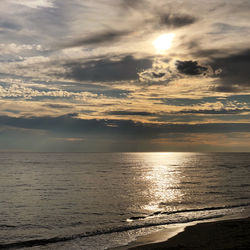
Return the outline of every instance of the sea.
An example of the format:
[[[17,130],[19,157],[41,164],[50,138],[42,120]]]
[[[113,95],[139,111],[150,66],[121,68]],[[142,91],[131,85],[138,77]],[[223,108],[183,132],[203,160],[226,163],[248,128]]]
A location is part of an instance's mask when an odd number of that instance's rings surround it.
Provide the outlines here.
[[[0,157],[0,249],[78,249],[97,250],[113,248],[125,245],[141,236],[162,230],[174,225],[184,225],[190,222],[198,222],[210,219],[221,219],[231,216],[239,218],[250,216],[250,153],[174,153],[170,152],[138,153],[11,153],[1,152]]]

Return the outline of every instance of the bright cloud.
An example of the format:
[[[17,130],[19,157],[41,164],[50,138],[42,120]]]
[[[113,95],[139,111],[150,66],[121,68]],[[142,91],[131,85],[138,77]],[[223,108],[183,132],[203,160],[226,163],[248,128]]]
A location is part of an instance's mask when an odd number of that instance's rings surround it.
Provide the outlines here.
[[[31,8],[42,8],[40,7],[47,8],[53,8],[54,6],[53,2],[55,1],[52,0],[12,0],[10,1],[16,4],[25,6]]]

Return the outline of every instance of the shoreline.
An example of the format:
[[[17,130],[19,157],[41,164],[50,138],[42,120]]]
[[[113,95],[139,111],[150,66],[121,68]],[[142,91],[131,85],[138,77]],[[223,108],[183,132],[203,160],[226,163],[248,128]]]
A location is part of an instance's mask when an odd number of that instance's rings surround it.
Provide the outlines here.
[[[139,237],[134,241],[129,243],[128,245],[112,248],[109,250],[148,250],[155,249],[153,250],[167,249],[174,250],[181,249],[185,250],[192,249],[210,249],[208,250],[215,249],[250,249],[250,217],[230,217],[225,216],[224,218],[202,221],[198,221],[182,224],[171,225],[170,227],[151,234]]]
[[[209,222],[205,222],[197,223],[194,225],[189,225],[185,227],[184,231],[177,234],[173,237],[165,241],[157,243],[144,244],[135,246],[128,246],[124,249],[133,250],[148,250],[155,249],[153,250],[169,249],[174,250],[181,249],[185,250],[192,249],[204,249],[202,250],[210,249],[226,249],[230,250],[237,249],[250,249],[250,217],[245,218],[235,219],[218,220]]]

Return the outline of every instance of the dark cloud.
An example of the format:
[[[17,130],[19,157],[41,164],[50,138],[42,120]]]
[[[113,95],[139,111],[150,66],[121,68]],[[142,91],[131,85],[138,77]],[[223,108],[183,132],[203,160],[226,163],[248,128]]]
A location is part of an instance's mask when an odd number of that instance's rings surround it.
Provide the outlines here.
[[[232,93],[230,92],[236,93],[241,91],[242,90],[238,87],[222,85],[220,86],[221,85],[217,86],[216,86],[212,88],[212,90],[217,92],[221,92]]]
[[[192,24],[196,22],[198,20],[194,17],[186,14],[164,14],[166,15],[162,15],[160,19],[160,24],[163,25],[167,26],[171,28],[178,28]]]
[[[231,51],[226,50],[222,49],[218,50],[219,49],[201,49],[199,44],[192,41],[188,44],[188,48],[191,49],[191,54],[196,58],[200,58],[202,57],[211,59],[214,58],[219,57],[223,57],[229,53],[231,53]],[[184,43],[183,46],[185,45]]]
[[[221,69],[221,73],[219,75],[220,79],[219,81],[219,85],[216,90],[222,92],[237,92],[241,90],[241,87],[250,87],[250,50],[247,50],[236,54],[225,57],[213,58],[213,63],[210,65],[215,69],[219,68]]]
[[[44,104],[43,106],[54,109],[62,109],[73,108],[73,106],[71,105],[55,104]]]
[[[131,56],[126,56],[119,60],[110,58],[111,59],[102,59],[93,61],[83,62],[76,62],[65,64],[64,66],[67,72],[65,76],[67,78],[74,79],[80,81],[86,81],[107,82],[112,81],[133,80],[138,79],[138,72],[148,68],[152,67],[152,63],[151,59],[143,58],[145,59],[136,59]]]
[[[156,24],[155,28],[161,28],[165,26],[166,27],[171,29],[180,28],[194,23],[198,20],[195,16],[184,13],[169,12],[169,7],[166,12],[165,10],[164,12],[165,7],[163,7],[163,9],[158,10],[156,9],[154,4],[150,3],[149,1],[141,0],[122,0],[121,5],[123,9],[123,13],[125,8],[126,12],[128,10],[136,10],[140,12],[140,13],[144,13],[142,12],[153,14],[154,18],[150,19],[145,18],[145,24],[152,23]],[[128,14],[127,12],[124,13]]]
[[[18,31],[22,29],[22,27],[18,24],[11,21],[3,20],[0,19],[0,31],[1,29],[4,30],[11,30]]]
[[[32,129],[43,130],[57,134],[64,134],[78,136],[88,135],[123,136],[134,138],[155,138],[163,134],[172,133],[220,133],[243,132],[250,132],[250,123],[222,123],[188,124],[165,124],[161,125],[157,124],[146,124],[129,120],[85,120],[77,118],[77,114],[70,114],[65,116],[53,117],[33,117],[29,118],[21,117],[16,117],[0,116],[0,126],[9,126],[24,129]]]
[[[158,98],[154,100],[158,100],[168,105],[181,106],[202,105],[200,104],[208,102],[213,103],[219,101],[223,102],[222,101],[215,97],[206,97],[199,99],[181,98]],[[235,100],[234,98],[233,100]]]
[[[250,109],[222,109],[218,110],[184,110],[179,112],[179,113],[188,114],[209,114],[213,115],[218,114],[238,114],[246,112],[250,112]]]
[[[231,93],[242,92],[246,88],[250,88],[250,49],[245,50],[238,52],[233,51],[233,49],[219,49],[221,50],[216,49],[208,50],[200,49],[198,44],[194,49],[193,47],[193,52],[191,52],[194,57],[205,57],[211,61],[210,65],[214,72],[218,80],[216,80],[217,86],[212,88],[213,91],[222,92],[233,92]]]
[[[130,111],[113,111],[109,112],[106,114],[113,115],[128,116],[155,116],[156,114],[148,112],[144,112]]]
[[[132,9],[142,7],[146,4],[144,0],[135,0],[137,1],[133,0],[122,0],[122,7],[125,8],[134,8]]]
[[[213,26],[215,27],[215,31],[208,33],[211,34],[220,34],[218,35],[225,33],[232,33],[243,32],[247,32],[249,29],[249,27],[243,26],[230,25],[226,23],[215,23]]]
[[[203,74],[209,69],[206,67],[202,66],[197,63],[199,62],[193,61],[176,61],[176,66],[178,71],[183,74],[190,75],[198,75]]]
[[[93,35],[83,38],[79,38],[69,42],[59,45],[60,48],[70,48],[83,46],[88,45],[94,45],[107,43],[112,42],[112,43],[119,40],[124,36],[128,35],[131,32],[127,31],[107,31],[102,33]]]
[[[166,74],[162,72],[158,73],[153,72],[153,74],[152,72],[153,77],[158,78],[160,78],[164,76]]]

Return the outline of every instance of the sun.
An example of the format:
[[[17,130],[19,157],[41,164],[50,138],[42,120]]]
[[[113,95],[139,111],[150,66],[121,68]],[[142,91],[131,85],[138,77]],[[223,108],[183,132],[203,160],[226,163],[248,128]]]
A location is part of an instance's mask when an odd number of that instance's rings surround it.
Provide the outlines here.
[[[174,36],[173,32],[168,34],[163,34],[159,36],[159,37],[155,39],[153,43],[156,50],[160,53],[164,52],[169,49],[171,48],[172,43]]]

